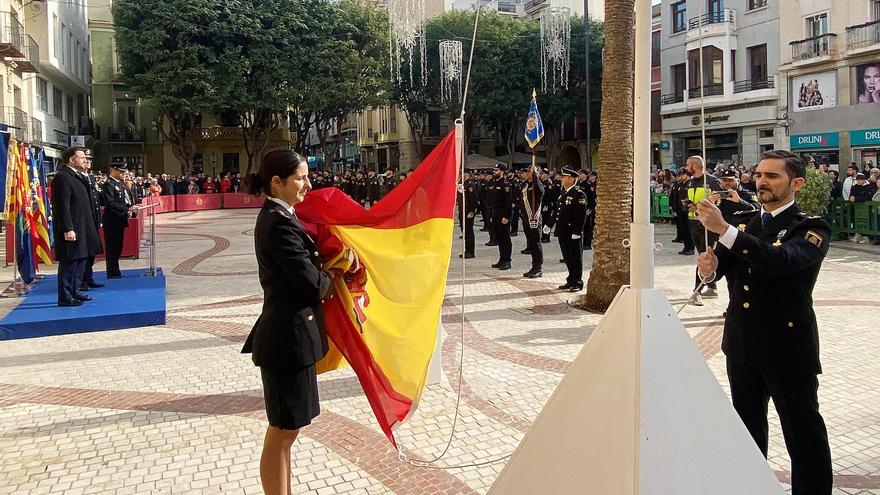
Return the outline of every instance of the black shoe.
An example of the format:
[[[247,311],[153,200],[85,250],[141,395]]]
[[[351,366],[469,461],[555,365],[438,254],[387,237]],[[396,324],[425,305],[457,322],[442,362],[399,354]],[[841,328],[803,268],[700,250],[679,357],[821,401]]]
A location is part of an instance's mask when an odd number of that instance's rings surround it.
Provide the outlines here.
[[[491,268],[499,268],[503,263],[500,261],[491,265]]]
[[[468,259],[475,258],[475,254],[473,253],[466,253],[463,255],[460,254],[459,257],[462,258]]]
[[[83,302],[90,301],[91,301],[95,299],[90,296],[89,296],[81,294],[77,294],[73,296],[75,300]]]
[[[562,285],[557,288],[559,290],[569,290],[572,286],[569,284],[567,283]]]
[[[531,251],[527,248],[520,251],[521,254],[531,254]]]
[[[583,248],[584,251],[591,250],[592,250],[592,246],[590,245],[585,245]]]
[[[91,290],[91,287],[87,286],[88,285],[84,285],[80,287],[79,286],[79,291],[82,292],[87,292]]]
[[[568,290],[570,292],[578,292],[583,290],[583,285],[581,284],[579,285],[574,285],[569,287]]]
[[[565,260],[564,259],[560,259],[559,262],[560,263],[565,263]]]
[[[541,270],[531,270],[522,275],[525,278],[531,278],[529,279],[539,278],[543,275]]]
[[[518,233],[517,232],[513,232],[509,235],[512,237],[517,237],[518,235]]]
[[[463,237],[464,236],[460,235],[459,234],[458,239],[462,239]]]
[[[118,275],[111,275],[113,276],[108,275],[107,278],[108,279],[119,279],[124,278],[124,276],[120,274]]]
[[[511,269],[511,264],[508,262],[507,262],[500,264],[497,268],[500,270],[507,270]]]
[[[84,304],[82,301],[76,300],[72,300],[74,301],[60,301],[56,304],[60,307],[72,307],[81,306]]]
[[[494,241],[490,241],[486,243],[485,242],[485,246],[497,246],[498,244],[498,243]]]
[[[683,250],[678,253],[678,254],[683,255],[694,255],[694,250],[684,250],[683,248]]]
[[[101,288],[105,287],[105,284],[99,283],[93,281],[88,283],[88,287],[93,288]]]

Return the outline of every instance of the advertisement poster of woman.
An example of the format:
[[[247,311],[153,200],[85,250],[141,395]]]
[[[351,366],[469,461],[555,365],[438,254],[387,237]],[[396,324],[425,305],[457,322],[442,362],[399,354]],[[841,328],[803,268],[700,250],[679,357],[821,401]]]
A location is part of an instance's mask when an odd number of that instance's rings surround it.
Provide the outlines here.
[[[875,103],[880,103],[880,61],[875,63],[857,66],[858,104]]]

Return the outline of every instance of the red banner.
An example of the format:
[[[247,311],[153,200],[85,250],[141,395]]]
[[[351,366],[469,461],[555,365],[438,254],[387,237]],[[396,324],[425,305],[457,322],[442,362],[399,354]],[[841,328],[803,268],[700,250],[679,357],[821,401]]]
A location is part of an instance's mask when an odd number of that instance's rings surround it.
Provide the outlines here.
[[[221,194],[193,194],[191,195],[178,195],[176,201],[176,207],[177,211],[185,211],[208,210],[220,209],[222,204],[222,198]]]
[[[176,202],[175,200],[176,196],[172,195],[163,195],[165,196],[151,197],[146,197],[140,203],[145,205],[156,204],[156,213],[158,214],[176,211]]]
[[[244,193],[222,193],[223,201],[223,209],[246,208],[257,208],[261,207],[265,199],[264,195],[255,196]]]

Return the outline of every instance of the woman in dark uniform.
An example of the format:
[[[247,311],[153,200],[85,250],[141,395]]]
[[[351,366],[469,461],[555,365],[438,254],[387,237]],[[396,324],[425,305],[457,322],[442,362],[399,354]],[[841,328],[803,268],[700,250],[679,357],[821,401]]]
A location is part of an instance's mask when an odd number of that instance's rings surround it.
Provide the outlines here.
[[[261,485],[267,495],[289,495],[291,474],[290,449],[301,428],[319,414],[318,394],[315,363],[325,355],[328,349],[327,339],[321,324],[321,302],[331,294],[331,275],[322,270],[316,246],[297,218],[294,209],[311,189],[306,159],[291,150],[277,150],[268,153],[262,161],[259,172],[245,178],[246,191],[251,194],[265,193],[267,198],[257,218],[254,235],[260,282],[264,292],[264,302],[261,314],[245,343],[242,353],[252,353],[253,362],[260,367],[269,426],[266,433],[260,464]]]

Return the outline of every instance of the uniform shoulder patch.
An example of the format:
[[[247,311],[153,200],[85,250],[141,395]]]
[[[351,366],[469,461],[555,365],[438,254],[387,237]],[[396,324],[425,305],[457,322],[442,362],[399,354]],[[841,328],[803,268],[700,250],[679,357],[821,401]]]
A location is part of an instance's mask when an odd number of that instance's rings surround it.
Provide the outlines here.
[[[805,239],[809,242],[817,247],[821,247],[824,239],[821,235],[809,229],[805,235]]]

